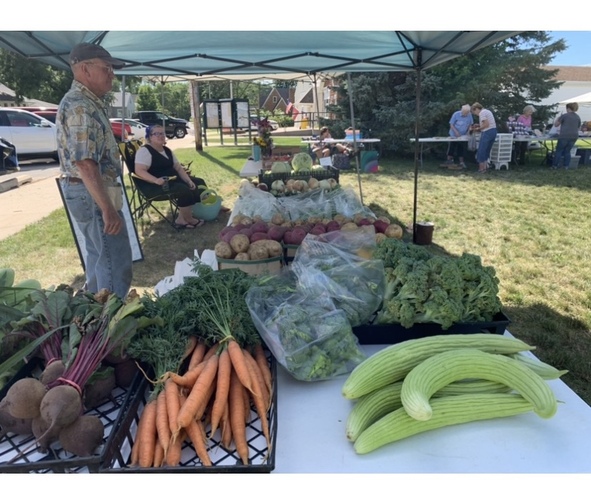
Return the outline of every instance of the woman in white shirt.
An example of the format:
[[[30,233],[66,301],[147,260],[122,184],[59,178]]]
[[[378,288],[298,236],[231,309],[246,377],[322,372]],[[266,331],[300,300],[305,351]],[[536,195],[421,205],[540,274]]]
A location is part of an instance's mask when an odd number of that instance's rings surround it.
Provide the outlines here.
[[[476,102],[472,105],[471,110],[479,119],[479,123],[475,129],[481,132],[480,140],[476,156],[476,159],[479,164],[479,173],[483,173],[487,171],[487,166],[491,151],[497,135],[496,123],[493,115],[491,111],[483,108],[481,104]]]

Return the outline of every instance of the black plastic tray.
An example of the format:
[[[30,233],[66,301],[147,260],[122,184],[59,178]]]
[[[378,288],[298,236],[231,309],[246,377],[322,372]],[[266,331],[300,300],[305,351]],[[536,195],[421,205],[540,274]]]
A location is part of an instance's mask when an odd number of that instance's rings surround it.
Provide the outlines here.
[[[312,170],[305,173],[298,173],[294,171],[283,173],[271,173],[270,170],[259,170],[259,183],[265,183],[269,185],[276,180],[281,180],[285,181],[289,179],[296,179],[307,180],[311,177],[321,180],[333,178],[339,183],[339,170],[331,166],[324,170]]]
[[[100,470],[101,473],[270,473],[275,467],[275,453],[277,430],[277,391],[276,380],[277,376],[275,360],[268,351],[267,356],[270,363],[273,381],[272,403],[268,413],[268,417],[271,442],[271,450],[269,451],[257,414],[252,407],[249,420],[246,425],[249,450],[250,464],[244,465],[235,450],[225,450],[221,445],[218,431],[210,441],[209,452],[213,466],[203,466],[190,443],[186,440],[183,446],[180,465],[147,468],[129,466],[132,448],[141,412],[146,403],[152,386],[145,379],[139,386],[135,396],[126,410],[126,416],[118,427],[114,438],[111,442]],[[210,431],[208,426],[205,431]]]
[[[117,387],[112,391],[110,399],[106,400],[103,404],[86,412],[87,415],[98,415],[105,427],[103,442],[96,454],[90,457],[79,457],[63,450],[58,443],[54,443],[47,453],[42,453],[35,444],[35,439],[33,435],[23,435],[8,433],[0,439],[0,473],[98,473],[110,441],[113,437],[113,430],[118,427],[120,420],[123,416],[122,409],[129,406],[129,400],[134,392],[133,387],[138,385],[141,381],[141,374],[137,374],[129,388]],[[41,360],[34,358],[23,367],[0,392],[0,399],[4,397],[10,386],[19,379],[38,374],[41,370]],[[7,463],[17,457],[13,463]]]
[[[467,323],[458,323],[445,330],[439,324],[433,323],[419,323],[414,325],[410,328],[406,328],[399,324],[371,324],[361,325],[353,328],[353,333],[358,337],[360,344],[394,344],[408,340],[438,335],[451,334],[493,333],[502,335],[511,321],[503,312],[499,312],[491,322]]]

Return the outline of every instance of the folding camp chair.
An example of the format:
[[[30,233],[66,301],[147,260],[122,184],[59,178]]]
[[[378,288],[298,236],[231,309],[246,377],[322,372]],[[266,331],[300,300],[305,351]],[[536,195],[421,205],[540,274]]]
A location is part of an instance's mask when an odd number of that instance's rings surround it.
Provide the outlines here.
[[[175,224],[178,214],[178,205],[174,197],[163,190],[162,193],[156,196],[147,196],[142,190],[141,182],[138,182],[139,178],[135,174],[135,155],[137,151],[142,145],[139,141],[134,140],[118,143],[122,158],[127,167],[131,190],[131,212],[136,226],[145,214],[150,218],[150,210],[154,211],[165,221],[175,229],[179,231],[179,227]],[[157,202],[167,202],[169,214],[165,214],[166,210],[156,205]]]

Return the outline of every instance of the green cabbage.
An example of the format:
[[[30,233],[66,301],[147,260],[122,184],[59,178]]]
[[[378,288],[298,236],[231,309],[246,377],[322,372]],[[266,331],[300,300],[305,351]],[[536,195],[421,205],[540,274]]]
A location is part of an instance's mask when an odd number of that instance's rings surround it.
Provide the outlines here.
[[[295,172],[309,171],[312,167],[313,161],[310,155],[304,152],[301,152],[294,155],[292,159],[292,166]]]
[[[274,162],[272,166],[271,171],[273,173],[287,173],[291,172],[291,166],[286,162]]]

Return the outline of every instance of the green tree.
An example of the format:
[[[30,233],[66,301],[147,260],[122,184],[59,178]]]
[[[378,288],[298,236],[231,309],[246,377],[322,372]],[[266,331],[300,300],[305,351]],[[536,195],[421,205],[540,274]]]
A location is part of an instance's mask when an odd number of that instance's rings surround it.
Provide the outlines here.
[[[138,90],[138,95],[136,105],[137,110],[142,111],[159,110],[159,101],[157,91],[153,85],[149,84],[141,84]]]
[[[57,104],[71,85],[72,79],[71,72],[52,68],[35,60],[25,58],[13,52],[0,49],[0,81],[15,92],[17,104],[22,105],[25,98],[33,98]]]
[[[551,107],[538,105],[540,100],[549,96],[561,84],[551,79],[555,73],[542,68],[550,63],[554,55],[566,48],[564,39],[549,43],[550,37],[545,31],[527,32],[421,72],[419,133],[424,136],[447,135],[449,116],[463,104],[477,101],[492,110],[501,129],[509,114],[520,113],[525,104],[534,104],[538,110],[534,116],[535,123],[544,124],[554,111]],[[417,72],[397,73],[360,73],[351,75],[356,126],[366,133],[380,137],[383,151],[409,153],[413,148],[409,140],[415,133]],[[331,124],[335,130],[348,127],[350,120],[347,79],[341,77],[340,88],[341,95],[337,112],[342,117]]]

